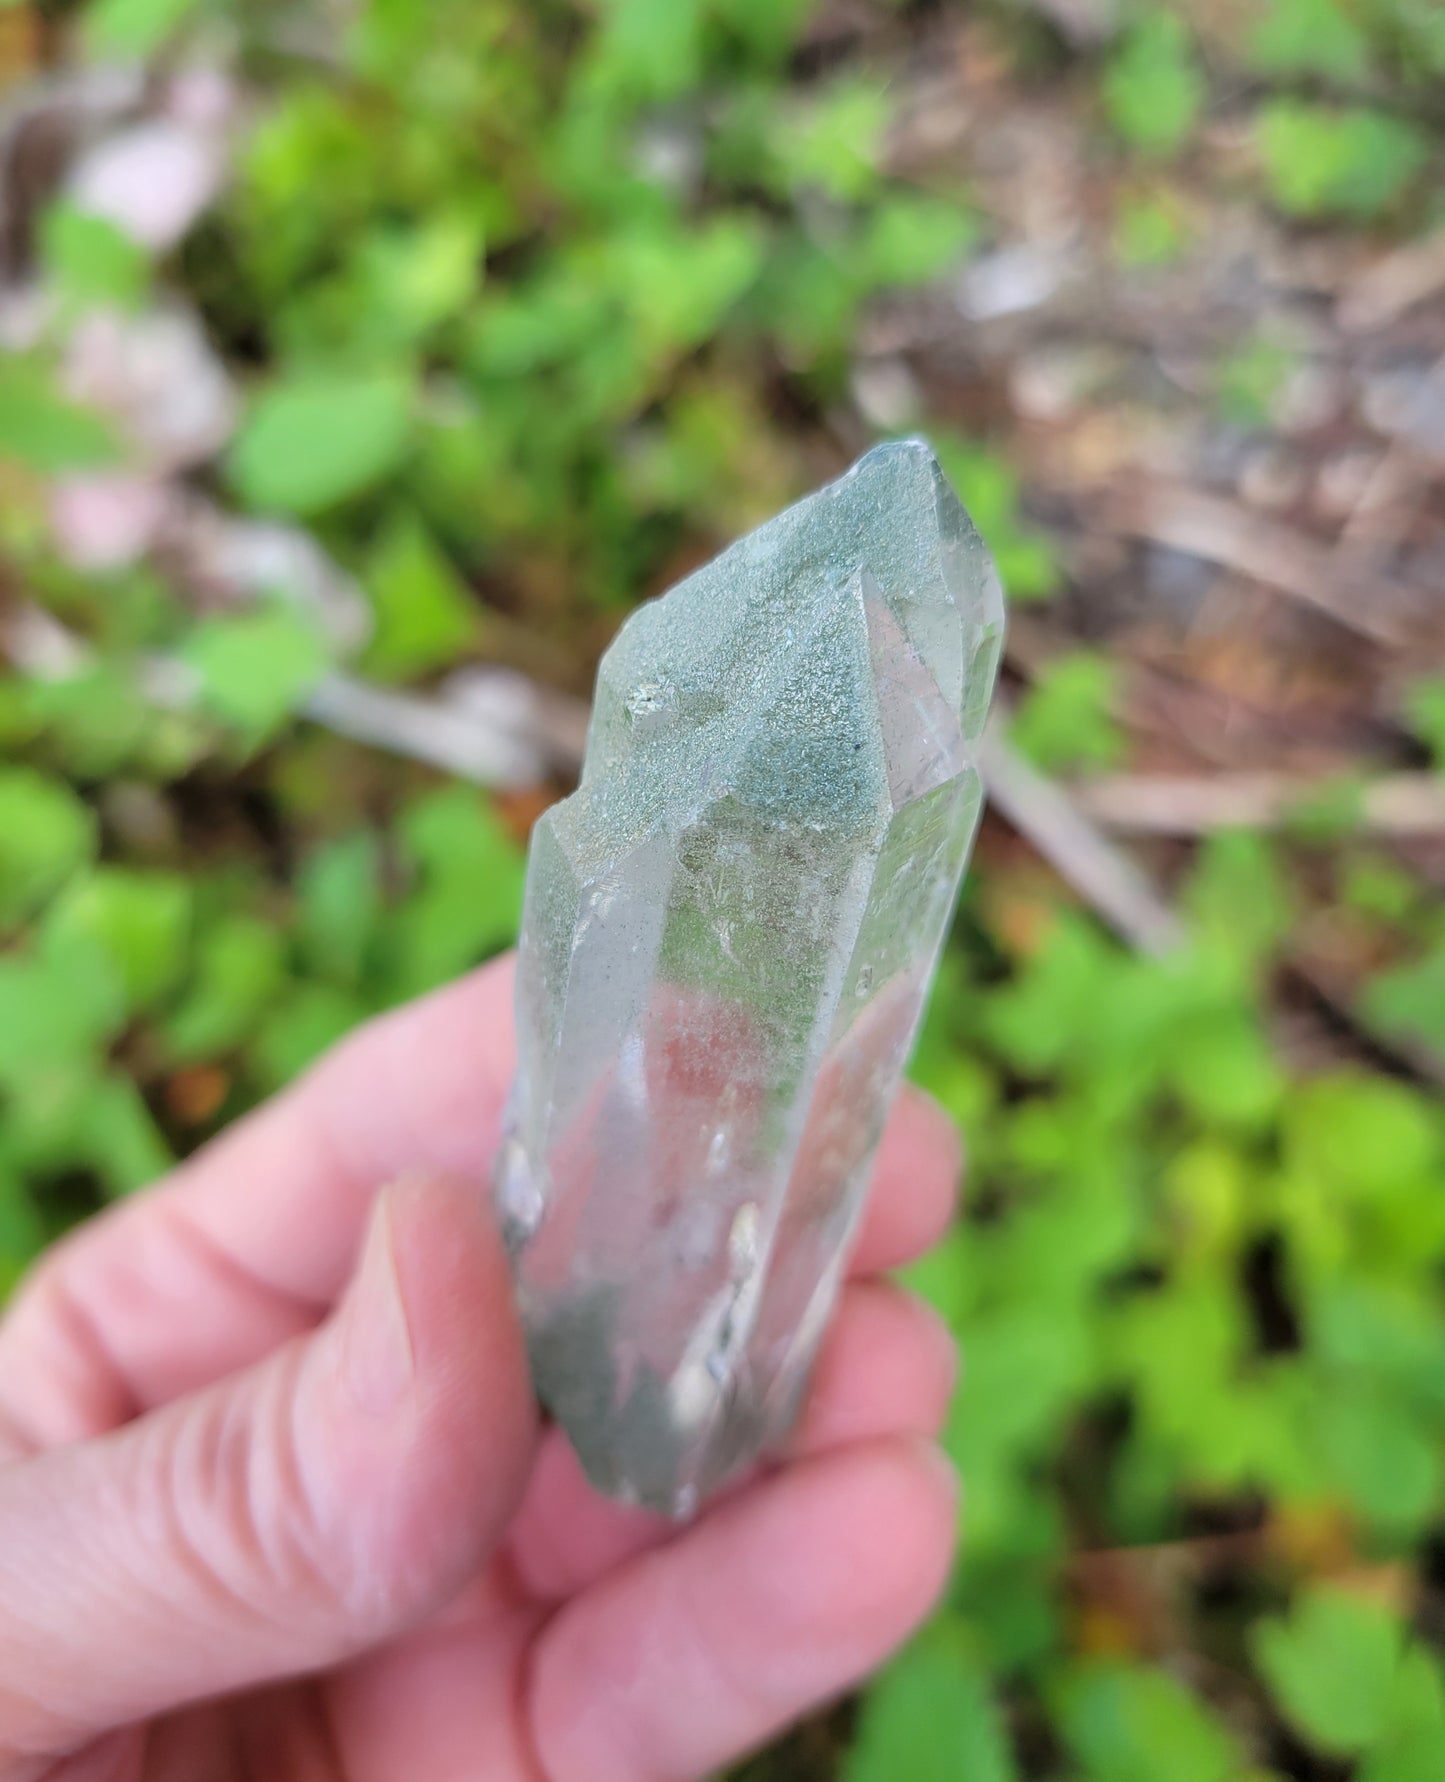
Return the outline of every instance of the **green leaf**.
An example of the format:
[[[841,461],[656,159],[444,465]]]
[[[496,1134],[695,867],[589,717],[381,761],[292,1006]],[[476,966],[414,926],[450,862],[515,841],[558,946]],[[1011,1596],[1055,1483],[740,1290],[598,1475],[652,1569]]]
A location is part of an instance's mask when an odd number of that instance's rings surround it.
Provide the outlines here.
[[[398,840],[417,873],[417,887],[391,920],[386,938],[392,951],[393,994],[411,996],[437,986],[513,941],[520,912],[523,877],[523,856],[481,793],[456,785],[417,799],[398,824]]]
[[[110,1195],[122,1195],[150,1185],[166,1172],[174,1161],[134,1081],[118,1073],[106,1073],[93,1086],[84,1101],[84,1112],[77,1131],[78,1146]]]
[[[1416,1538],[1424,1534],[1438,1508],[1445,1477],[1438,1430],[1423,1422],[1416,1407],[1391,1400],[1373,1381],[1351,1390],[1333,1382],[1323,1396],[1313,1427],[1338,1491],[1365,1524],[1388,1537]]]
[[[755,280],[762,263],[764,242],[756,218],[744,213],[715,214],[705,225],[687,232],[652,226],[625,231],[610,243],[602,268],[626,316],[637,329],[649,353],[666,355],[693,347],[714,333],[723,317]]]
[[[1393,925],[1408,924],[1421,905],[1423,887],[1417,877],[1383,852],[1356,851],[1350,854],[1343,862],[1339,896],[1347,908],[1378,921]]]
[[[13,356],[0,358],[0,462],[8,458],[44,475],[112,467],[121,456],[113,431],[98,414],[69,402],[57,393],[50,373],[32,361]]]
[[[41,217],[40,238],[41,253],[48,274],[67,300],[82,307],[109,305],[131,310],[138,306],[150,283],[150,264],[143,249],[108,219],[91,215],[64,201],[51,204]]]
[[[1261,10],[1249,40],[1249,56],[1255,66],[1268,73],[1285,75],[1312,74],[1344,81],[1359,81],[1370,72],[1370,52],[1368,39],[1352,15],[1335,0],[1268,0]]]
[[[303,372],[273,383],[257,396],[227,459],[227,478],[238,496],[256,510],[315,515],[367,491],[390,475],[401,462],[408,447],[412,416],[411,386],[403,375],[392,373],[355,374]]]
[[[131,664],[108,654],[81,666],[79,672],[57,680],[38,680],[26,684],[27,707],[42,726],[58,760],[78,778],[105,778],[153,751],[168,722],[185,722],[175,714],[159,714],[144,696]]]
[[[0,768],[0,927],[10,927],[33,912],[90,856],[95,844],[96,824],[92,813],[67,785],[26,767]]]
[[[1177,1024],[1171,1035],[1165,1075],[1187,1106],[1193,1109],[1204,1123],[1230,1128],[1260,1126],[1278,1106],[1283,1084],[1282,1074],[1253,1011],[1219,1008],[1198,1013]]]
[[[1130,27],[1105,70],[1102,89],[1105,111],[1113,128],[1122,139],[1145,155],[1168,155],[1179,149],[1192,133],[1207,95],[1207,86],[1194,58],[1189,30],[1176,14],[1160,11],[1147,14]]]
[[[978,238],[979,224],[974,212],[963,203],[917,193],[900,192],[886,196],[871,215],[855,251],[862,277],[868,286],[893,287],[923,284],[945,273]]]
[[[364,660],[367,668],[378,675],[402,679],[447,665],[475,644],[480,631],[480,607],[424,526],[412,516],[400,516],[386,529],[369,562],[365,584],[376,618],[376,629]]]
[[[1404,701],[1404,715],[1411,729],[1429,749],[1435,765],[1441,772],[1445,772],[1445,675],[1437,675],[1413,683],[1407,690]]]
[[[1380,973],[1367,982],[1361,994],[1361,1008],[1368,1021],[1382,1033],[1420,1042],[1445,1056],[1445,945],[1440,945],[1421,958]]]
[[[93,0],[85,16],[85,35],[92,48],[98,55],[140,60],[155,54],[199,7],[203,0]]]
[[[43,934],[45,951],[59,950],[89,961],[91,969],[111,975],[128,1015],[153,1007],[176,985],[185,969],[192,913],[192,889],[186,880],[174,875],[102,867],[73,883],[47,913]]]
[[[1256,1662],[1286,1718],[1315,1750],[1329,1756],[1351,1757],[1367,1749],[1384,1729],[1397,1680],[1403,1643],[1401,1626],[1393,1613],[1382,1604],[1328,1585],[1303,1591],[1287,1618],[1268,1619],[1255,1627],[1252,1642]]]
[[[0,1306],[30,1262],[39,1254],[47,1239],[45,1223],[22,1175],[6,1163],[0,1161]]]
[[[967,1383],[959,1399],[960,1415],[952,1450],[966,1479],[1003,1457],[1011,1458],[1047,1441],[1056,1421],[1088,1381],[1091,1361],[1075,1319],[1021,1297],[1010,1307],[971,1319],[965,1329],[969,1358]]]
[[[369,1011],[366,1005],[353,995],[330,986],[302,982],[277,1001],[249,1049],[249,1058],[265,1088],[276,1089],[295,1078],[363,1019]]]
[[[1024,1075],[1043,1075],[1059,1069],[1079,1046],[1093,1044],[1098,1012],[1113,976],[1114,957],[1093,930],[1081,921],[1063,919],[1052,928],[1045,941],[1016,976],[991,995],[983,1013],[987,1035],[1002,1057]]]
[[[1445,1749],[1445,1677],[1435,1656],[1417,1644],[1407,1652],[1399,1670],[1387,1712],[1385,1730],[1358,1772],[1358,1782],[1438,1782],[1441,1754]]]
[[[777,153],[789,184],[796,188],[814,187],[842,202],[855,202],[867,196],[878,184],[884,137],[892,115],[892,104],[880,83],[850,80],[839,82],[785,122],[778,134]]]
[[[251,736],[264,737],[290,718],[330,665],[321,638],[298,616],[279,607],[265,612],[202,621],[193,631],[179,655],[199,677],[202,703],[221,719]]]
[[[1198,1782],[1234,1782],[1242,1766],[1232,1736],[1188,1689],[1165,1671],[1118,1663],[1081,1665],[1059,1691],[1059,1727],[1065,1741],[1091,1782]]]
[[[1227,421],[1240,428],[1261,428],[1271,426],[1279,397],[1296,362],[1296,355],[1283,343],[1264,335],[1257,335],[1230,350],[1221,361],[1217,373],[1217,398],[1220,412]]]
[[[848,265],[846,245],[793,233],[780,236],[760,278],[755,307],[772,335],[782,343],[790,360],[809,365],[847,350],[860,295]]]
[[[375,938],[381,914],[380,856],[375,837],[365,831],[339,838],[318,849],[305,860],[296,879],[299,903],[297,938],[306,963],[321,976],[343,987],[357,987],[364,977],[368,953]]]
[[[1441,1752],[1445,1745],[1445,1722],[1437,1725],[1402,1730],[1389,1736],[1371,1753],[1358,1771],[1356,1782],[1439,1782]]]
[[[763,64],[770,69],[785,64],[788,54],[797,48],[809,17],[816,7],[816,0],[713,0],[713,10],[727,22],[731,29],[746,41]]]
[[[941,1243],[901,1271],[899,1277],[908,1290],[931,1305],[946,1321],[955,1326],[960,1323],[967,1309],[969,1276],[968,1236],[961,1228],[954,1228]]]
[[[1383,29],[1394,37],[1398,61],[1401,67],[1422,80],[1445,71],[1445,16],[1432,0],[1373,0],[1372,10],[1379,9]]]
[[[80,1069],[88,1070],[96,1054],[114,1037],[122,1017],[109,986],[96,984],[89,974],[65,970],[65,963],[16,954],[0,956],[0,1084],[37,1103],[62,1095]]]
[[[356,270],[364,305],[382,326],[381,339],[404,342],[419,338],[464,309],[479,286],[484,235],[478,219],[461,209],[442,211],[413,229],[380,229],[365,239],[358,252]]]
[[[186,994],[165,1023],[164,1034],[172,1055],[180,1061],[207,1059],[229,1051],[250,1035],[284,983],[285,947],[280,933],[261,919],[238,913],[225,916],[204,930],[196,948],[196,962]]]
[[[1287,1154],[1304,1176],[1328,1185],[1343,1200],[1368,1205],[1384,1202],[1430,1180],[1441,1166],[1439,1129],[1426,1100],[1403,1084],[1359,1071],[1339,1071],[1315,1077],[1293,1089],[1286,1111],[1284,1132]]]
[[[1290,930],[1295,918],[1295,904],[1272,843],[1266,836],[1244,831],[1224,831],[1205,841],[1186,887],[1186,904],[1202,940],[1219,955],[1247,967],[1257,966],[1272,957]]]
[[[1265,106],[1259,119],[1259,144],[1271,196],[1284,211],[1306,217],[1344,216],[1368,219],[1388,209],[1413,181],[1426,160],[1428,141],[1421,129],[1403,118],[1364,108],[1339,109],[1289,100],[1276,100]]]
[[[698,81],[701,67],[701,31],[705,8],[700,0],[607,0],[599,10],[604,22],[594,50],[593,78],[610,87],[651,99],[668,99],[686,91]]]
[[[1235,1247],[1243,1225],[1245,1209],[1249,1202],[1249,1179],[1241,1152],[1211,1135],[1180,1150],[1170,1162],[1164,1184],[1170,1208],[1178,1224],[1181,1253],[1227,1253]]]
[[[1120,1306],[1106,1328],[1113,1367],[1131,1388],[1142,1415],[1143,1427],[1157,1436],[1170,1435],[1177,1441],[1207,1443],[1214,1435],[1217,1408],[1232,1416],[1228,1397],[1236,1381],[1247,1338],[1239,1301],[1215,1279],[1204,1274],[1139,1296]]]
[[[1044,771],[1108,767],[1119,759],[1125,742],[1110,713],[1118,702],[1118,669],[1107,657],[1077,650],[1048,663],[1015,711],[1011,734],[1015,745]]]
[[[1182,256],[1190,243],[1190,230],[1180,206],[1167,194],[1127,198],[1121,203],[1114,227],[1113,242],[1114,252],[1125,267],[1142,270],[1170,265]]]
[[[1373,1396],[1407,1402],[1428,1421],[1445,1408],[1445,1308],[1436,1308],[1429,1292],[1421,1294],[1401,1279],[1373,1280],[1333,1273],[1310,1281],[1307,1310],[1310,1347],[1313,1356],[1333,1373],[1352,1376]],[[1427,1179],[1417,1202],[1421,1210],[1433,1213],[1438,1199]]]
[[[1018,1775],[985,1669],[965,1638],[954,1628],[943,1622],[919,1637],[895,1659],[870,1688],[861,1706],[857,1734],[841,1770],[846,1782],[961,1782],[1013,1782]]]

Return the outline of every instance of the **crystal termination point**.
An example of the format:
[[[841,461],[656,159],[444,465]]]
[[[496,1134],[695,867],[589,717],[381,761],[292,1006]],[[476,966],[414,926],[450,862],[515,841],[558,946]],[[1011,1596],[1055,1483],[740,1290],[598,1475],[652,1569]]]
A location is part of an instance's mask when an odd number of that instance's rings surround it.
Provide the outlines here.
[[[601,1490],[680,1515],[788,1434],[833,1302],[883,1124],[896,1092],[971,847],[983,796],[974,756],[1001,654],[1004,603],[985,547],[924,442],[913,440],[877,447],[841,479],[762,526],[627,621],[602,662],[580,789],[541,818],[532,838],[516,985],[519,1067],[495,1186],[538,1389]]]

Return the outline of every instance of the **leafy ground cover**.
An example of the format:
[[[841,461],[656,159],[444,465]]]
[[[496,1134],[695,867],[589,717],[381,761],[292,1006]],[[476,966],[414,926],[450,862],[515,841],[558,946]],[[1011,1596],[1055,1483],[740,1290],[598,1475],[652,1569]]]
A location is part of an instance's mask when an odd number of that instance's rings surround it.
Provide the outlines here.
[[[967,1364],[950,1439],[968,1488],[960,1565],[937,1620],[866,1694],[750,1765],[753,1779],[1435,1782],[1445,1773],[1445,1118],[1445,498],[1445,216],[1440,215],[1445,29],[1429,0],[970,5],[872,0],[356,0],[355,5],[99,0],[0,8],[0,76],[6,84],[0,383],[0,1291],[69,1220],[155,1176],[373,1010],[429,988],[506,944],[515,926],[526,828],[575,764],[577,703],[621,614],[884,434],[926,429],[998,555],[1015,604],[995,805],[915,1068],[970,1135],[968,1209],[915,1281],[957,1329]],[[1121,900],[1081,857],[1078,825],[1133,887]],[[1041,803],[1028,764],[1063,788]]]

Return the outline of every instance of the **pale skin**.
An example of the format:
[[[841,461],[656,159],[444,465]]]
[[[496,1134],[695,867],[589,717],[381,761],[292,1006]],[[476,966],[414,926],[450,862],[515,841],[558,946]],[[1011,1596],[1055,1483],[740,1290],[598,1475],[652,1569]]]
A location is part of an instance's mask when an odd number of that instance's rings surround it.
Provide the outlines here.
[[[0,1782],[687,1782],[711,1772],[864,1677],[920,1622],[944,1585],[957,1521],[953,1477],[934,1443],[953,1384],[954,1344],[931,1312],[879,1277],[928,1247],[950,1220],[960,1155],[948,1122],[925,1098],[906,1091],[887,1130],[852,1268],[791,1453],[683,1529],[603,1500],[587,1486],[562,1436],[537,1418],[484,1186],[512,1066],[510,962],[503,961],[360,1030],[303,1079],[158,1185],[83,1227],[44,1258],[0,1325]]]

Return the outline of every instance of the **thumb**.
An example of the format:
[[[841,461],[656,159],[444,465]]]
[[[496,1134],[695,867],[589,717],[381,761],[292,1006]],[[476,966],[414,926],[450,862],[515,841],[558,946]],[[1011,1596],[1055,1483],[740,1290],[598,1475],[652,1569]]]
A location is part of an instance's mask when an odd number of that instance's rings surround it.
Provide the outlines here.
[[[455,1184],[417,1180],[385,1191],[375,1209],[356,1277],[337,1311],[320,1328],[249,1371],[89,1443],[52,1451],[0,1474],[0,1753],[33,1756],[194,1699],[330,1665],[411,1625],[452,1594],[480,1565],[515,1510],[531,1461],[535,1418],[503,1257],[478,1193]]]

